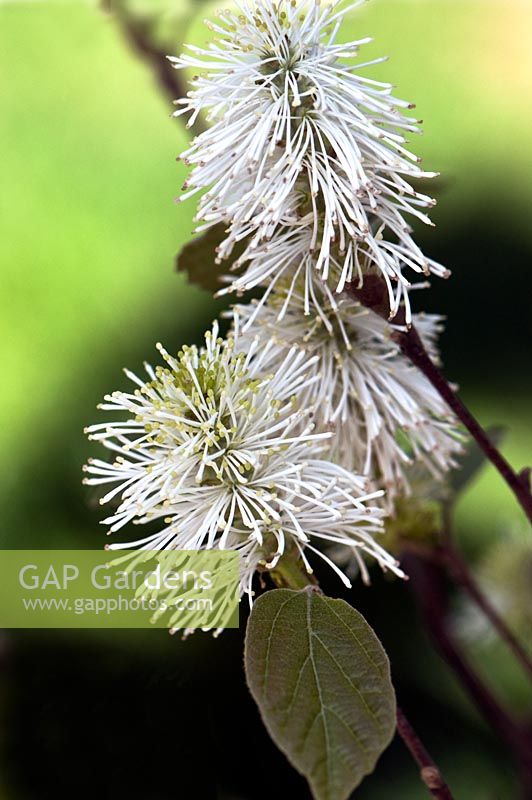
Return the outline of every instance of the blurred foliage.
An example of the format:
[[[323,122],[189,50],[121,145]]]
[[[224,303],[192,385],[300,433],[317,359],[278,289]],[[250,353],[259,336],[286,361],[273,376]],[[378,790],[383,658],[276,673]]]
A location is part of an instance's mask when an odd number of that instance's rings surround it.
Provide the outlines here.
[[[5,477],[1,491],[5,500],[22,483],[24,474],[43,457],[50,459],[45,472],[61,472],[69,461],[61,480],[67,495],[84,457],[81,429],[95,414],[94,407],[104,390],[121,381],[120,367],[129,362],[134,367],[155,354],[153,343],[166,335],[167,346],[177,348],[188,335],[197,336],[212,311],[212,302],[172,273],[172,255],[191,233],[192,205],[176,212],[172,201],[184,179],[184,168],[173,161],[186,142],[181,127],[169,119],[170,107],[154,90],[150,74],[129,54],[113,22],[89,6],[43,4],[31,7],[16,4],[0,7],[0,80],[5,108],[0,124],[3,171],[0,250],[3,282],[0,351],[5,376],[1,401],[0,463]],[[20,536],[46,537],[45,529],[30,531],[4,531],[15,545]],[[46,53],[36,76],[35,64],[26,56],[28,40],[35,52]],[[32,525],[48,524],[36,518]]]
[[[186,135],[145,64],[136,59],[112,13],[103,13],[98,3],[73,2],[0,3],[0,144],[3,190],[0,199],[0,258],[2,274],[0,354],[4,379],[0,399],[1,532],[3,547],[100,547],[99,510],[81,484],[80,467],[92,450],[82,435],[83,426],[97,419],[96,405],[105,391],[127,385],[120,368],[156,358],[153,344],[161,339],[170,350],[197,339],[221,306],[174,272],[173,259],[193,230],[194,201],[175,207],[172,202],[185,178],[185,168],[174,159],[186,144]],[[392,62],[372,68],[372,76],[397,82],[397,94],[416,101],[426,135],[412,142],[430,169],[442,170],[441,201],[433,216],[439,227],[418,231],[423,247],[455,269],[452,278],[415,297],[416,306],[447,313],[449,328],[442,346],[448,375],[462,384],[464,396],[484,425],[504,423],[508,430],[502,451],[518,469],[531,461],[529,352],[532,240],[529,218],[532,201],[532,104],[523,101],[532,94],[532,7],[525,3],[374,0],[351,17],[344,37],[376,36],[363,58],[389,53]],[[222,797],[269,798],[281,779],[289,797],[304,796],[304,783],[290,772],[261,729],[242,681],[240,634],[227,633],[214,644],[206,636],[185,644],[149,633],[71,637],[14,632],[0,654],[7,671],[0,702],[3,725],[0,746],[9,765],[10,799],[70,796],[82,777],[93,796],[106,796],[90,766],[103,754],[120,796],[139,796],[127,769],[154,747],[150,732],[182,718],[212,760]],[[513,795],[508,761],[426,641],[416,622],[406,587],[377,577],[372,591],[357,585],[350,598],[378,631],[390,655],[401,696],[457,793],[468,800],[506,800]],[[497,586],[514,585],[523,604],[529,595],[513,571],[521,565],[521,551],[507,535],[523,518],[504,482],[487,466],[458,501],[457,524],[461,547],[493,586],[492,558],[498,565]],[[129,0],[136,16],[148,15],[161,46],[175,54],[185,38],[202,45],[209,36],[201,22],[213,5],[175,0]],[[394,745],[359,793],[360,798],[426,797],[401,745]],[[526,686],[503,647],[466,635],[469,650],[513,705],[526,703]],[[158,795],[151,785],[151,799],[176,797],[173,764],[180,746],[196,772],[204,770],[181,739],[147,762],[149,771],[164,771]],[[194,718],[199,708],[207,721],[199,734]],[[336,582],[325,589],[340,594]]]
[[[527,650],[532,654],[532,543],[529,530],[524,526],[508,530],[482,555],[475,569],[475,577],[483,592]],[[468,648],[480,672],[486,671],[486,664],[497,677],[498,691],[508,705],[521,717],[532,712],[532,699],[529,684],[518,665],[509,657],[505,646],[498,638],[478,609],[464,596],[459,596],[455,605],[454,626]]]

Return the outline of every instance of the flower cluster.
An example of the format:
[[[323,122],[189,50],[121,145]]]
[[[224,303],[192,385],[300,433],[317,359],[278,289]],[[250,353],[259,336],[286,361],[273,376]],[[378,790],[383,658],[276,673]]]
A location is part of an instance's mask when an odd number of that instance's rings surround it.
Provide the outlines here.
[[[190,114],[189,125],[202,111],[213,124],[181,156],[192,168],[182,200],[204,189],[198,209],[199,230],[223,222],[229,231],[219,250],[220,259],[230,255],[235,242],[248,242],[240,262],[248,264],[248,272],[234,288],[269,284],[280,263],[298,264],[304,261],[306,274],[317,273],[340,293],[346,281],[361,280],[366,269],[378,269],[388,285],[392,315],[397,312],[410,284],[403,270],[445,276],[449,271],[424,256],[412,237],[408,219],[415,218],[430,224],[426,211],[435,201],[414,189],[411,182],[435,176],[420,169],[419,159],[406,148],[406,134],[419,132],[418,123],[402,113],[412,105],[391,95],[392,86],[374,81],[363,74],[365,68],[381,60],[350,64],[367,38],[343,44],[336,41],[342,19],[353,6],[339,11],[336,3],[323,7],[314,0],[298,2],[264,0],[239,4],[238,13],[222,12],[219,24],[209,24],[219,39],[206,50],[191,46],[189,54],[170,59],[175,67],[200,70],[187,97],[179,102],[175,115]]]
[[[393,330],[381,317],[344,297],[335,303],[333,295],[319,300],[320,313],[306,314],[305,291],[300,285],[290,290],[279,288],[271,293],[268,304],[256,302],[235,307],[236,324],[241,331],[241,339],[251,347],[254,340],[277,345],[269,348],[268,366],[274,372],[280,368],[286,350],[297,345],[308,354],[309,373],[316,377],[301,394],[304,406],[316,408],[315,418],[320,429],[335,431],[329,446],[329,457],[349,470],[360,470],[376,484],[386,489],[387,509],[392,512],[395,497],[409,493],[409,468],[414,462],[421,463],[435,479],[441,480],[445,471],[455,464],[454,458],[461,450],[461,438],[452,415],[439,395],[426,378],[401,353],[391,337]],[[441,316],[419,314],[414,316],[415,325],[432,356],[437,359],[436,339],[441,328]]]
[[[382,566],[401,574],[394,560],[375,542],[372,534],[382,526],[380,509],[366,504],[381,493],[367,494],[364,479],[323,458],[330,433],[316,432],[310,408],[297,405],[296,397],[307,390],[316,377],[308,375],[307,355],[301,349],[289,348],[273,374],[264,369],[270,358],[269,348],[254,341],[245,354],[239,351],[238,337],[219,338],[217,323],[205,338],[205,348],[185,347],[175,359],[159,346],[167,367],[147,368],[147,382],[128,372],[137,389],[133,393],[116,392],[106,397],[101,409],[118,414],[126,412],[127,420],[94,425],[86,432],[116,454],[113,463],[92,459],[86,467],[88,485],[111,484],[113,488],[100,499],[105,504],[120,494],[120,504],[104,522],[113,534],[129,522],[158,523],[156,532],[135,542],[110,544],[110,550],[132,547],[198,549],[218,547],[237,550],[243,557],[242,589],[251,597],[253,572],[260,566],[272,570],[286,551],[294,551],[311,571],[305,550],[317,552],[315,543],[324,541],[349,547],[357,560],[364,551],[378,560]],[[349,586],[349,581],[324,552],[322,556]]]
[[[397,575],[403,575],[396,561],[377,543],[383,517],[411,492],[409,476],[415,472],[441,480],[459,452],[461,436],[455,420],[427,379],[412,367],[394,341],[390,323],[347,296],[345,286],[378,277],[389,299],[390,318],[414,324],[434,359],[442,318],[410,313],[408,274],[446,276],[448,271],[424,255],[413,239],[408,219],[430,222],[425,212],[434,202],[418,190],[419,179],[431,177],[406,147],[406,134],[418,132],[418,124],[403,112],[412,106],[392,96],[392,87],[366,77],[356,57],[366,38],[344,44],[336,40],[345,11],[310,0],[240,0],[237,12],[224,11],[210,27],[218,37],[206,50],[190,46],[187,54],[171,60],[176,68],[197,70],[187,97],[177,101],[176,115],[189,114],[189,126],[203,113],[211,124],[181,156],[192,168],[181,199],[199,193],[198,232],[220,224],[226,232],[217,252],[220,262],[231,256],[233,273],[223,293],[260,289],[260,298],[234,307],[232,328],[226,340],[219,338],[217,322],[201,347],[185,347],[173,358],[159,345],[166,367],[148,368],[146,381],[128,372],[137,389],[108,395],[102,407],[122,420],[91,426],[88,434],[115,454],[112,463],[93,459],[86,467],[89,485],[112,485],[101,501],[115,504],[105,523],[113,534],[130,522],[155,526],[152,533],[131,544],[148,548],[227,548],[240,552],[242,568],[241,591],[251,598],[255,571],[278,570],[290,559],[309,571],[316,553],[348,584],[353,563],[367,579],[366,555]]]

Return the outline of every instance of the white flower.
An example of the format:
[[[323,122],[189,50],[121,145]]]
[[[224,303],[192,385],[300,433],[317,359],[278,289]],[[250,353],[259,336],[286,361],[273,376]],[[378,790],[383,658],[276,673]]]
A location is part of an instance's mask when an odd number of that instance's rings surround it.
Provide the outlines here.
[[[418,288],[427,284],[411,284],[402,277],[397,280],[393,270],[385,271],[372,260],[367,248],[355,240],[349,242],[344,251],[338,247],[330,248],[328,260],[324,261],[320,272],[316,254],[312,227],[303,219],[298,224],[280,228],[272,239],[255,246],[249,245],[239,257],[233,261],[231,269],[236,275],[225,276],[228,286],[218,292],[219,296],[232,293],[241,294],[259,287],[264,288],[263,303],[277,286],[283,286],[286,292],[286,304],[290,303],[292,287],[304,288],[304,313],[326,313],[320,306],[325,296],[330,306],[336,304],[328,284],[336,287],[335,294],[343,293],[346,283],[354,282],[358,286],[362,285],[365,276],[378,270],[383,274],[387,288],[391,319],[395,316],[400,308],[404,307],[408,326],[412,320],[408,289]],[[380,255],[385,254],[392,260],[396,258],[395,245],[389,242],[382,241]],[[431,270],[442,275],[446,272],[436,262],[430,261]],[[218,262],[222,261],[226,254],[223,243],[218,249]],[[321,278],[321,291],[316,290],[317,278]],[[401,267],[396,261],[397,271]]]
[[[330,292],[317,303],[320,310],[305,316],[305,294],[304,289],[290,286],[291,300],[286,304],[287,290],[282,288],[270,294],[268,304],[255,302],[235,307],[235,323],[241,342],[245,341],[249,347],[256,347],[255,341],[270,342],[268,365],[274,372],[286,356],[287,349],[296,343],[304,348],[310,358],[310,373],[318,379],[302,390],[299,403],[316,407],[316,419],[320,429],[334,429],[336,434],[330,443],[330,457],[347,469],[360,471],[385,488],[389,509],[396,496],[409,492],[409,465],[420,462],[438,480],[451,467],[456,466],[455,457],[461,450],[461,436],[455,418],[439,395],[422,373],[412,366],[390,337],[394,330],[386,321],[348,298],[336,302]],[[441,327],[441,317],[429,315],[414,315],[414,322],[432,357],[436,357],[436,339]],[[319,295],[321,287],[314,284],[313,291]]]
[[[203,189],[198,215],[201,230],[220,221],[229,226],[229,234],[219,253],[226,256],[236,242],[249,237],[251,250],[278,233],[279,227],[304,226],[308,229],[315,269],[329,279],[331,257],[344,262],[335,283],[338,287],[358,272],[360,263],[366,259],[405,291],[410,283],[401,273],[405,266],[417,273],[447,275],[448,271],[426,258],[412,239],[405,215],[431,224],[423,209],[435,204],[431,198],[414,190],[409,181],[434,176],[420,169],[417,158],[405,148],[405,134],[419,132],[416,122],[400,111],[412,106],[391,96],[392,86],[363,77],[360,70],[383,59],[356,65],[346,63],[369,38],[343,44],[335,42],[343,16],[360,2],[339,12],[337,1],[326,7],[310,0],[291,2],[256,1],[238,3],[238,13],[223,12],[219,24],[209,24],[219,37],[207,50],[190,46],[191,54],[171,59],[175,67],[201,70],[176,114],[191,113],[189,125],[205,110],[213,126],[196,138],[182,158],[193,167],[182,200]]]
[[[373,555],[383,567],[402,575],[395,562],[372,538],[380,530],[382,511],[365,504],[381,493],[366,494],[366,481],[321,458],[329,433],[313,433],[312,409],[299,409],[293,397],[309,387],[307,355],[294,347],[278,360],[276,374],[265,374],[264,365],[269,359],[269,345],[250,346],[246,355],[238,352],[239,339],[218,339],[216,322],[204,348],[186,347],[174,358],[159,346],[167,367],[146,368],[150,379],[146,382],[127,372],[138,388],[133,392],[114,392],[101,407],[127,419],[89,427],[90,438],[100,441],[115,454],[115,461],[91,460],[86,468],[89,485],[112,484],[113,488],[100,500],[103,504],[119,498],[118,508],[104,522],[112,534],[128,523],[159,523],[155,532],[131,544],[147,548],[201,549],[206,548],[236,549],[242,556],[242,591],[251,597],[253,572],[258,567],[273,569],[286,552],[300,556],[309,570],[307,553],[325,541],[345,545],[360,559],[360,551]],[[325,553],[319,554],[348,584],[348,580]],[[109,547],[118,549],[132,545],[116,543]]]

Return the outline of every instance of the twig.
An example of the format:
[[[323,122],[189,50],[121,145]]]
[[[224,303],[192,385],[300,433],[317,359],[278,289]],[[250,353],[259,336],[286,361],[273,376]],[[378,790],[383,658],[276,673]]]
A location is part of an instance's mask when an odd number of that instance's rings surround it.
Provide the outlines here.
[[[484,614],[498,634],[501,639],[507,646],[528,676],[532,679],[532,660],[524,648],[516,637],[479,587],[461,555],[452,543],[448,542],[441,548],[440,552],[442,559],[446,564],[454,579],[467,593]]]
[[[412,327],[409,331],[395,331],[392,337],[399,345],[402,351],[423,373],[467,429],[488,458],[496,468],[512,490],[528,518],[532,523],[532,496],[528,483],[528,477],[516,473],[489,438],[484,430],[454,391],[428,354],[416,329]]]
[[[160,87],[172,103],[176,100],[186,96],[187,90],[186,82],[182,80],[180,71],[174,69],[167,58],[167,54],[157,46],[150,34],[150,25],[148,20],[135,19],[123,6],[118,0],[106,0],[102,6],[105,11],[110,12],[114,15],[131,47],[147,64],[151,69]],[[198,117],[192,128],[193,133],[197,135],[206,128]]]
[[[394,330],[392,338],[399,346],[401,350],[425,376],[467,429],[486,456],[496,468],[512,490],[528,518],[532,523],[532,494],[530,488],[530,473],[527,468],[518,474],[490,440],[487,434],[458,396],[429,355],[416,329],[412,327],[406,330]],[[384,281],[378,276],[366,276],[362,288],[353,283],[346,287],[349,294],[371,310],[388,320],[389,314],[388,296]],[[404,327],[404,312],[400,311],[394,319],[394,323]]]
[[[523,786],[523,798],[532,799],[532,738],[529,731],[514,720],[499,703],[488,688],[467,662],[449,631],[446,623],[447,601],[441,566],[434,562],[428,562],[421,558],[408,554],[403,558],[403,563],[411,579],[411,585],[414,591],[428,632],[437,650],[451,668],[477,708],[487,722],[506,744],[519,765]]]
[[[428,789],[431,795],[442,800],[453,800],[452,793],[443,778],[440,771],[426,749],[408,720],[399,706],[397,708],[397,731],[414,759],[420,768],[420,775],[421,779]]]
[[[411,579],[411,584],[414,591],[428,631],[436,647],[453,669],[485,718],[505,739],[513,739],[514,723],[495,699],[490,691],[473,671],[463,657],[448,630],[446,622],[446,610],[447,602],[441,569],[436,563],[423,561],[417,557],[407,554],[402,561]]]
[[[435,561],[444,567],[452,580],[465,591],[489,621],[501,639],[511,651],[526,673],[532,680],[532,659],[526,650],[511,630],[479,586],[462,555],[453,543],[453,535],[452,506],[448,501],[442,504],[443,522],[440,534],[441,544],[436,547],[429,547],[412,542],[405,538],[403,544],[404,549],[409,552],[431,561]]]

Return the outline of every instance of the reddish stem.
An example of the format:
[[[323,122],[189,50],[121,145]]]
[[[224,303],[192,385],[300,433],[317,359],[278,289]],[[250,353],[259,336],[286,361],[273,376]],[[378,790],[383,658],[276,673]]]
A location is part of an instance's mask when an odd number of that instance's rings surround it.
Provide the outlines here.
[[[406,330],[394,330],[392,338],[399,346],[404,354],[425,376],[467,429],[478,445],[499,472],[513,492],[528,518],[532,523],[532,494],[530,488],[530,472],[527,468],[518,474],[490,440],[487,434],[458,396],[429,355],[416,329],[413,326]],[[384,318],[389,319],[389,302],[385,283],[379,276],[371,275],[366,277],[363,286],[359,287],[353,283],[347,285],[346,291],[358,301]],[[394,319],[394,325],[405,326],[404,310],[401,309]]]
[[[443,778],[438,768],[409,722],[400,708],[401,707],[397,707],[397,731],[414,759],[420,768],[420,777],[432,796],[441,800],[453,800],[452,793]]]
[[[451,542],[447,542],[441,550],[441,555],[454,579],[469,595],[489,621],[500,637],[505,643],[528,676],[532,679],[532,661],[527,652],[479,587],[471,574],[467,565],[461,555]]]
[[[411,578],[411,584],[418,602],[427,630],[436,648],[453,671],[479,711],[495,732],[500,736],[514,756],[519,766],[523,789],[523,797],[527,800],[532,800],[532,732],[514,720],[499,703],[489,688],[475,672],[464,657],[447,626],[447,599],[441,566],[434,562],[428,562],[419,557],[408,554],[402,559],[407,572]]]
[[[181,72],[174,69],[165,52],[155,42],[151,30],[151,22],[148,18],[138,19],[129,12],[122,2],[103,0],[102,7],[105,11],[113,13],[127,41],[133,50],[145,61],[152,71],[159,86],[171,102],[186,96],[188,87],[181,77]],[[193,125],[193,133],[197,135],[205,130],[205,126],[199,117]]]

